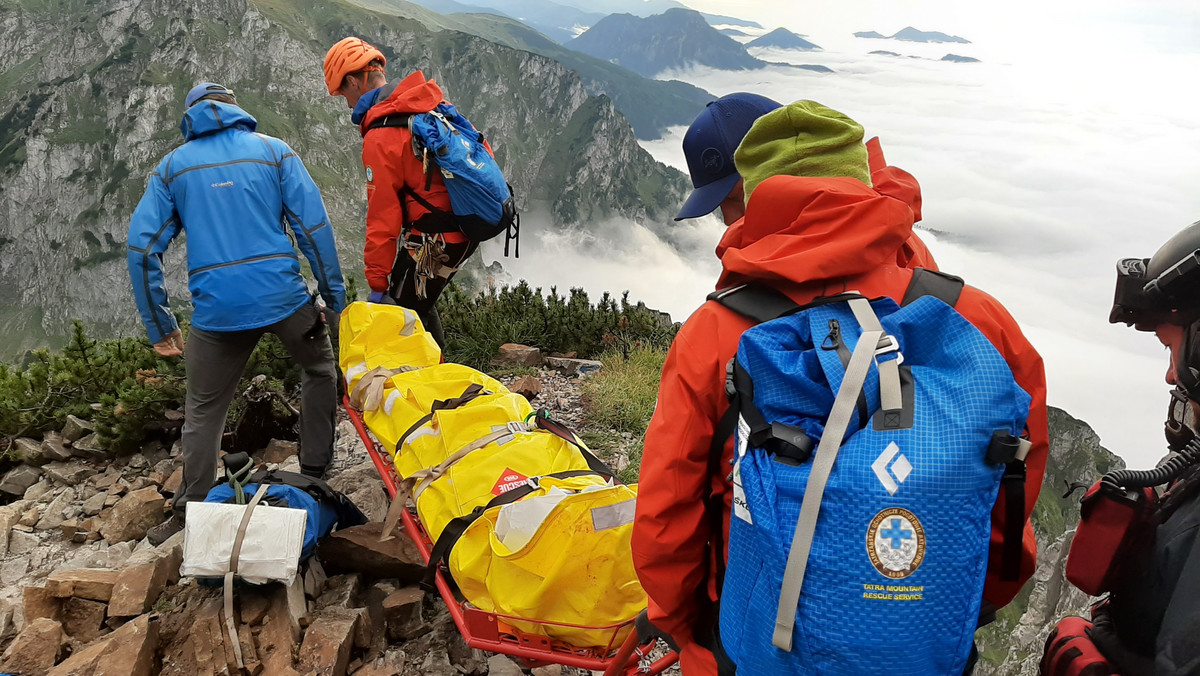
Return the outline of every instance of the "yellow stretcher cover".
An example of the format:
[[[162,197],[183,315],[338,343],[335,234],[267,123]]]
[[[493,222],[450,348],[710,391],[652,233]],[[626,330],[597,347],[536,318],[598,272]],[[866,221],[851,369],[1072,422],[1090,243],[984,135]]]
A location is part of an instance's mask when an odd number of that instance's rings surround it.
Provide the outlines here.
[[[495,379],[467,366],[451,363],[446,363],[395,374],[386,379],[378,408],[371,410],[363,410],[364,421],[387,451],[394,456],[397,445],[402,441],[401,437],[416,423],[428,415],[438,402],[448,405],[462,405],[463,395],[476,386],[477,393],[469,394],[468,398],[488,394],[509,394],[507,388]],[[407,473],[397,461],[397,469],[404,478],[420,467],[415,467]]]
[[[400,450],[394,457],[394,464],[398,475],[405,479],[424,469],[435,467],[444,462],[448,457],[469,444],[493,432],[495,428],[505,426],[514,421],[523,421],[533,413],[532,407],[524,397],[509,392],[503,388],[500,393],[479,397],[463,407],[439,410],[432,413],[428,422],[411,433]]]
[[[457,462],[451,463],[441,476],[426,482],[418,482],[414,494],[418,515],[432,539],[436,540],[448,522],[486,504],[505,491],[525,483],[529,478],[571,471],[584,471],[592,469],[579,449],[564,439],[544,430],[522,431],[498,426],[493,430],[487,430],[482,438],[495,435],[501,438],[470,452]],[[463,448],[476,441],[471,439]]]
[[[396,306],[353,302],[342,315],[340,361],[354,407],[362,410],[365,424],[392,455],[397,473],[407,481],[424,529],[436,541],[451,520],[487,504],[500,494],[534,480],[538,488],[515,505],[539,497],[559,500],[558,504],[530,503],[549,511],[528,541],[511,550],[493,533],[501,506],[488,509],[466,531],[447,557],[450,570],[469,602],[486,611],[550,622],[600,627],[628,622],[647,605],[646,596],[636,577],[629,552],[636,486],[608,485],[606,477],[590,473],[559,480],[545,475],[593,470],[581,449],[533,418],[533,409],[525,398],[511,393],[497,380],[460,364],[440,364],[440,351],[412,311]],[[629,629],[614,637],[613,631],[516,622],[519,629],[578,646],[606,646],[623,640]]]
[[[628,626],[614,637],[614,629],[586,629],[545,624],[551,622],[598,627],[616,625],[634,619],[647,604],[647,597],[636,576],[629,551],[637,486],[618,485],[595,488],[596,477],[578,477],[562,480],[546,477],[539,480],[540,488],[513,506],[532,500],[546,499],[548,490],[556,486],[573,494],[559,500],[527,542],[515,549],[508,548],[495,533],[501,506],[490,508],[468,527],[448,556],[449,570],[467,600],[484,611],[536,619],[542,623],[509,622],[521,630],[579,646],[605,646],[622,642],[630,630]]]
[[[415,312],[399,306],[360,302],[353,302],[342,312],[339,327],[339,363],[347,381],[347,390],[352,389],[362,375],[378,367],[393,369],[404,367],[417,368],[438,364],[441,360],[441,351],[433,338],[423,327]]]

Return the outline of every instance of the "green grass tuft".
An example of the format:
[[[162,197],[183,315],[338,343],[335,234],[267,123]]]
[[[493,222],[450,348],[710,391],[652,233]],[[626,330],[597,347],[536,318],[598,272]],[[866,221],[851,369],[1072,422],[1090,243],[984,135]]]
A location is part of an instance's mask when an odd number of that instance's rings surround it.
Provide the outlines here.
[[[618,455],[626,455],[627,461],[618,473],[618,478],[625,483],[636,483],[639,475],[645,432],[655,409],[661,373],[667,350],[661,347],[640,347],[631,350],[627,356],[618,352],[606,353],[601,359],[605,365],[601,371],[586,378],[583,385],[586,424],[589,431],[583,435],[585,442],[596,451],[598,456],[607,461]]]

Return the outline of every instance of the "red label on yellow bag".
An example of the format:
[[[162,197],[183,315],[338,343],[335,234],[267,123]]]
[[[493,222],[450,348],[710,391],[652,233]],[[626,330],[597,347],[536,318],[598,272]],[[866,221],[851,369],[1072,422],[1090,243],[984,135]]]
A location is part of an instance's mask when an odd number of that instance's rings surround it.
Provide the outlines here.
[[[506,468],[492,489],[491,493],[498,496],[517,487],[527,483],[529,478],[510,468]]]

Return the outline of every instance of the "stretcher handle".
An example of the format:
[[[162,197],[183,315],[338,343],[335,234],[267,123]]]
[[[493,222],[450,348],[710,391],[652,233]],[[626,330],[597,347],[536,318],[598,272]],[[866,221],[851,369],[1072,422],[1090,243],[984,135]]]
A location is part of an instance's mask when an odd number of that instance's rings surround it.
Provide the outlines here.
[[[649,644],[660,638],[674,653],[680,650],[670,635],[660,629],[648,619],[648,609],[643,609],[636,618],[634,624],[634,631],[630,632],[614,657],[604,676],[621,676],[626,673],[632,659],[639,646]],[[673,658],[670,663],[674,662]]]

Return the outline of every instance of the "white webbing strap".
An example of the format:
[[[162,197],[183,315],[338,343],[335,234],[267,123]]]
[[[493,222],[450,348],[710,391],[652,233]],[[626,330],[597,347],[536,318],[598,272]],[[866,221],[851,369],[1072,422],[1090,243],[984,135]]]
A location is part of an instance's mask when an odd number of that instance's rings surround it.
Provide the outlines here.
[[[237,531],[231,551],[229,569],[224,577],[223,601],[224,605],[225,623],[237,664],[240,669],[245,667],[244,661],[234,619],[233,606],[234,589],[233,585],[235,574],[237,573],[241,547],[247,531],[251,515],[255,508],[266,494],[269,487],[267,483],[260,483],[256,493],[247,505]]]
[[[383,399],[383,393],[387,383],[393,376],[418,369],[412,366],[404,365],[394,369],[388,369],[382,366],[376,367],[364,373],[349,393],[349,401],[351,406],[361,411],[374,411],[379,409]]]
[[[899,366],[902,362],[902,356],[884,361],[877,361],[880,384],[880,408],[884,411],[895,411],[903,408],[903,402],[899,371]],[[855,298],[848,302],[862,331],[878,331],[883,334],[874,354],[878,355],[898,351],[899,346],[895,338],[885,333],[869,302],[864,298]]]
[[[509,437],[518,432],[526,432],[530,431],[528,426],[521,422],[514,421],[509,423],[506,427],[492,432],[470,443],[446,458],[443,462],[434,467],[416,471],[408,478],[416,483],[413,493],[413,499],[418,499],[425,489],[444,474],[454,465],[469,454],[499,440]]]
[[[509,422],[505,428],[494,431],[470,443],[446,458],[443,462],[436,466],[419,470],[403,480],[394,497],[387,513],[379,540],[381,542],[389,540],[400,519],[402,510],[410,497],[416,500],[427,487],[443,475],[452,466],[469,454],[499,440],[518,432],[530,431],[530,427],[523,422]]]
[[[816,451],[785,569],[772,642],[776,647],[791,652],[795,618],[824,490],[829,478],[846,430],[857,406],[857,401],[880,339],[884,336],[882,330],[864,330],[852,355]]]

